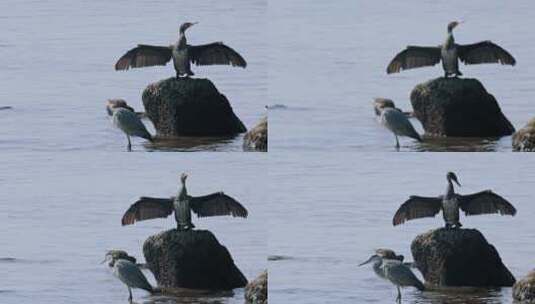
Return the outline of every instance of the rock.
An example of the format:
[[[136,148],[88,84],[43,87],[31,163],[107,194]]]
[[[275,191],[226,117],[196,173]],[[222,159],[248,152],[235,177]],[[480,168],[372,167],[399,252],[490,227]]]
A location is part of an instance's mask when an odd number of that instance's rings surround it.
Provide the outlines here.
[[[180,231],[172,229],[150,237],[144,242],[143,251],[148,269],[154,274],[159,286],[166,287],[217,290],[228,290],[243,287],[247,284],[247,279],[237,267],[227,249],[218,242],[216,238],[209,230],[198,230]]]
[[[245,288],[245,304],[267,304],[268,294],[268,274],[266,270],[260,274],[257,278],[247,284]]]
[[[433,285],[441,287],[457,286],[490,287],[512,286],[515,282],[515,278],[502,262],[497,251],[484,237],[477,229],[452,229],[440,228],[417,236],[411,244],[411,249],[416,266],[423,275],[427,283]]]
[[[437,78],[416,86],[411,93],[411,102],[414,109],[414,114],[421,122],[426,133],[435,136],[474,137],[497,137],[510,135],[516,130],[502,112],[495,98],[490,94],[486,90],[478,80],[474,79],[448,78]]]
[[[535,152],[535,118],[532,118],[524,127],[513,134],[512,141],[513,151],[518,151]]]
[[[244,137],[243,149],[246,151],[254,151],[267,152],[268,146],[268,124],[267,117],[263,117],[260,121],[255,127],[247,132]]]
[[[230,136],[245,132],[246,128],[240,120],[234,113],[226,97],[220,93],[209,79],[185,78],[169,78],[149,85],[143,92],[142,97],[147,116],[154,124],[158,136],[163,137],[192,136]]]
[[[515,283],[512,290],[513,299],[518,302],[523,303],[530,304],[535,303],[535,270],[532,270],[528,275]]]

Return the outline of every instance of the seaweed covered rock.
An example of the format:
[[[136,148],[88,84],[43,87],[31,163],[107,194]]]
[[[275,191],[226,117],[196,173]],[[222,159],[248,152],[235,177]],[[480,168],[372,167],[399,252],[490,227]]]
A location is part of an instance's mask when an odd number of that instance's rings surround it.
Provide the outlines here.
[[[255,127],[247,132],[244,137],[243,149],[246,151],[254,151],[267,152],[268,148],[268,124],[267,117],[263,117],[260,121]]]
[[[480,82],[476,79],[448,78],[437,78],[416,86],[411,93],[411,102],[414,109],[414,114],[421,122],[425,131],[428,135],[439,136],[466,137],[498,137],[511,135],[516,130],[502,112],[495,98],[489,94]]]
[[[148,85],[141,96],[148,117],[154,125],[158,136],[163,137],[190,136],[230,136],[240,133],[246,132],[246,128],[233,111],[227,98],[217,90],[213,83],[209,79],[179,78],[170,78]]]
[[[535,118],[532,118],[525,126],[513,134],[512,141],[513,151],[518,151],[535,152]]]
[[[482,287],[491,287],[512,286],[515,282],[515,278],[503,263],[495,247],[490,244],[478,230],[472,229],[451,229],[441,228],[416,236],[411,245],[411,249],[414,260],[417,267],[423,275],[427,283],[441,287],[463,286]]]
[[[268,274],[266,270],[260,274],[257,278],[247,284],[245,288],[245,304],[268,304]]]
[[[514,300],[520,303],[530,304],[535,303],[535,270],[532,270],[527,276],[518,281],[513,285],[512,294]]]
[[[208,230],[199,230],[179,231],[174,229],[162,232],[147,239],[142,247],[148,269],[154,274],[159,286],[181,288],[215,290],[228,290],[243,287],[247,284],[247,280],[234,263],[229,251],[219,243],[215,236]]]

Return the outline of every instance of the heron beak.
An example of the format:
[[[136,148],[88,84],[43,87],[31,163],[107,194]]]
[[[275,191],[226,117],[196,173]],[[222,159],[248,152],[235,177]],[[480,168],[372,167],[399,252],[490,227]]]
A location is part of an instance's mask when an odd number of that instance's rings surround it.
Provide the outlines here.
[[[370,257],[368,260],[358,265],[359,267],[364,265],[370,263],[373,257]]]
[[[453,179],[454,182],[460,187],[461,187],[461,184],[456,180],[458,179]]]
[[[107,260],[107,258],[104,259],[104,260],[99,263],[100,264],[102,264],[106,262]]]

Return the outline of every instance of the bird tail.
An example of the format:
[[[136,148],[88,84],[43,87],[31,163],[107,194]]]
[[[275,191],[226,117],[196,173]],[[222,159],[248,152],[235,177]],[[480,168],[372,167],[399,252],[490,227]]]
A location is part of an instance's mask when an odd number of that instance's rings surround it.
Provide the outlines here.
[[[423,291],[425,290],[425,285],[421,282],[418,280],[414,287],[416,287],[418,290]]]
[[[151,290],[146,290],[152,294],[158,294],[162,293],[162,289],[159,287],[152,287]]]

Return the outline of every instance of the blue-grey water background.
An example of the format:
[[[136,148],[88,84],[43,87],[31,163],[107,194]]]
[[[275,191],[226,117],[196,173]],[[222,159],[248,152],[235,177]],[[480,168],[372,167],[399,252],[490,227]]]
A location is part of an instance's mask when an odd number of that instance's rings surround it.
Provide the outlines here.
[[[170,154],[162,153],[122,153],[122,157],[115,157],[109,153],[55,153],[5,152],[0,159],[0,303],[10,304],[19,303],[127,303],[128,289],[101,262],[108,249],[124,249],[143,262],[142,245],[146,238],[159,232],[177,227],[173,218],[148,220],[129,226],[121,226],[121,216],[139,196],[169,197],[177,194],[180,172],[189,172],[188,191],[191,195],[203,195],[222,190],[239,201],[249,210],[249,218],[216,217],[199,219],[193,214],[193,221],[198,229],[209,229],[230,252],[236,264],[248,279],[252,279],[266,268],[267,233],[264,215],[267,198],[265,154],[221,153],[191,153]],[[134,300],[138,303],[243,303],[243,289],[236,289],[232,298],[213,297],[174,300],[150,297],[144,291],[134,290]],[[146,272],[150,281],[155,284],[154,276]]]
[[[235,112],[249,129],[265,114],[267,86],[267,54],[266,1],[235,0],[230,2],[216,1],[82,1],[51,1],[7,0],[0,3],[0,106],[13,106],[12,110],[1,111],[0,148],[5,151],[26,148],[42,151],[85,151],[89,150],[124,151],[127,139],[119,130],[114,129],[105,113],[105,101],[110,98],[123,98],[137,110],[143,110],[141,93],[148,84],[176,75],[172,65],[142,68],[125,71],[114,71],[114,64],[125,52],[138,44],[169,45],[177,40],[179,24],[188,21],[198,21],[199,24],[189,29],[187,35],[189,44],[201,44],[222,41],[242,54],[249,64],[246,69],[223,66],[192,67],[197,77],[210,79],[229,100]],[[178,145],[178,150],[200,150],[241,151],[242,135],[232,139],[195,145],[191,144]],[[134,150],[158,149],[146,144],[144,140],[135,139]],[[155,133],[152,124],[146,120],[150,132]]]
[[[272,0],[268,5],[269,38],[273,43],[269,53],[269,92],[270,104],[283,104],[288,108],[270,111],[270,148],[277,151],[321,150],[336,151],[394,151],[395,138],[375,121],[371,104],[373,97],[385,97],[393,99],[397,106],[405,110],[411,109],[409,95],[416,84],[444,75],[440,65],[387,75],[386,66],[394,56],[408,45],[439,45],[445,40],[447,23],[454,20],[465,20],[454,32],[457,43],[463,44],[491,40],[510,51],[517,60],[517,66],[485,65],[459,66],[465,77],[477,78],[498,101],[503,112],[517,129],[525,125],[528,120],[535,116],[535,75],[532,67],[535,63],[535,35],[532,29],[535,3],[529,0],[511,2],[478,0],[474,1],[422,1],[418,0],[400,1],[379,0],[375,1],[342,1]],[[511,151],[511,136],[497,140],[450,140],[433,141],[420,145],[409,139],[402,139],[402,151],[432,150],[437,151]],[[412,121],[421,134],[422,128],[418,120]]]
[[[397,227],[392,227],[392,217],[399,206],[411,195],[433,196],[442,194],[447,184],[445,176],[449,170],[456,172],[462,187],[456,190],[464,194],[490,189],[508,199],[517,209],[517,216],[486,215],[467,217],[460,215],[464,228],[478,228],[498,251],[504,263],[519,280],[535,266],[535,225],[533,220],[535,216],[534,197],[535,166],[528,154],[496,153],[427,153],[423,154],[363,153],[339,153],[328,155],[324,153],[270,153],[269,186],[269,255],[282,259],[269,262],[269,293],[271,303],[394,303],[397,293],[394,286],[376,276],[370,266],[356,267],[372,255],[375,248],[391,248],[411,261],[410,243],[417,235],[444,226],[441,216],[410,221]],[[473,293],[460,293],[457,289],[448,293],[436,292],[420,292],[411,288],[403,289],[403,303],[440,304],[472,303],[491,304],[511,303],[511,288]]]

